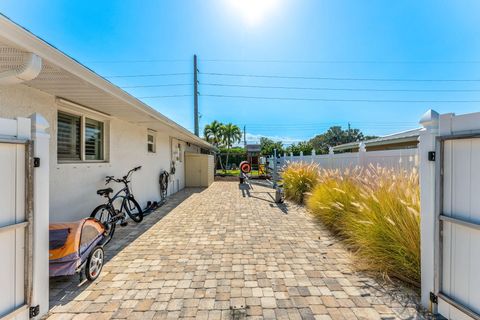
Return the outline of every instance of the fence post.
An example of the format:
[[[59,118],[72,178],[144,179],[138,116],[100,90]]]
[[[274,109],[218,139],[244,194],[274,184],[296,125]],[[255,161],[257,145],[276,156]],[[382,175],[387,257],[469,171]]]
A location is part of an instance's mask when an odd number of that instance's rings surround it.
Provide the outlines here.
[[[365,167],[367,162],[366,159],[366,146],[364,142],[360,142],[359,146],[358,155],[358,166],[363,167]]]
[[[420,202],[421,256],[421,301],[423,306],[428,308],[430,303],[429,293],[434,292],[435,276],[434,255],[435,241],[435,191],[436,187],[435,170],[436,162],[428,160],[428,152],[435,151],[436,145],[436,138],[438,135],[438,124],[439,114],[433,110],[429,109],[421,118],[419,122],[423,127],[419,135],[419,148],[418,150],[419,164]],[[441,155],[437,155],[437,158]]]
[[[34,168],[33,179],[33,193],[34,215],[33,231],[34,236],[33,241],[34,245],[33,266],[33,288],[32,305],[40,305],[40,315],[47,313],[49,309],[49,259],[48,255],[49,247],[49,216],[50,212],[49,205],[49,187],[50,167],[49,150],[50,136],[48,132],[49,124],[42,115],[36,113],[31,116],[31,122],[32,138],[34,141],[34,147],[33,156],[40,159],[40,166]]]
[[[328,161],[329,169],[334,169],[334,151],[333,147],[330,146],[329,149],[328,157]]]
[[[300,151],[300,161],[303,162],[304,158],[303,151]]]
[[[292,163],[294,159],[293,158],[293,152],[290,152],[290,160]]]

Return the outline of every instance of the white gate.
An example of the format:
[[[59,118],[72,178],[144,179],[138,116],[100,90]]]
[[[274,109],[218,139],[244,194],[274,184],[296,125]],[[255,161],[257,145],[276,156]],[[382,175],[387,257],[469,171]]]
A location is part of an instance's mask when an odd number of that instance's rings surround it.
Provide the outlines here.
[[[435,293],[432,298],[438,305],[438,312],[449,319],[480,319],[480,135],[470,132],[466,134],[454,134],[438,137],[436,152],[439,156],[436,173],[436,194],[435,269]]]
[[[24,140],[4,138],[0,138],[0,201],[1,205],[0,214],[0,255],[1,259],[0,268],[0,319],[28,319],[32,292],[33,222],[33,144],[31,140]]]

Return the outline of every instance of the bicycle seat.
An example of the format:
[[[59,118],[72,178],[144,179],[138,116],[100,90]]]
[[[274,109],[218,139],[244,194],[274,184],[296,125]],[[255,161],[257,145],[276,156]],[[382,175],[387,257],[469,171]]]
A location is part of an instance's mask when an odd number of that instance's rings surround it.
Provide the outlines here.
[[[97,194],[102,196],[107,195],[113,192],[113,189],[111,188],[104,188],[106,189],[101,189],[97,190]]]

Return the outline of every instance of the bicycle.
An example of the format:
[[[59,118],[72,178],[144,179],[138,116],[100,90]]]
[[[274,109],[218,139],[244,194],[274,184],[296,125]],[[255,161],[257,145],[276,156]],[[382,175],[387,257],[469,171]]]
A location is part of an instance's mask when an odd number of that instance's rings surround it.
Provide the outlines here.
[[[120,226],[127,226],[125,211],[132,220],[138,223],[143,220],[143,211],[131,192],[129,187],[130,177],[132,173],[141,169],[141,165],[130,170],[127,175],[120,179],[117,179],[112,176],[106,176],[106,184],[108,184],[112,181],[119,183],[123,183],[124,187],[120,190],[111,198],[109,194],[113,193],[113,188],[97,189],[97,194],[108,199],[107,203],[101,204],[92,211],[91,217],[100,221],[106,227],[106,236],[112,238],[117,222],[121,221]],[[114,206],[114,201],[120,198],[122,202],[119,211]]]
[[[169,174],[167,171],[163,170],[160,174],[159,179],[160,193],[161,201],[160,199],[161,204],[165,203],[168,192],[168,186]]]

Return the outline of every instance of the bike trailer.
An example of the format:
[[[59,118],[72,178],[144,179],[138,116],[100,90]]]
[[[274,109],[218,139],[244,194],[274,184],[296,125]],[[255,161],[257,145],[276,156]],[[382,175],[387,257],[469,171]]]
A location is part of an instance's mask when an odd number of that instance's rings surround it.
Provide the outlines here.
[[[75,222],[50,224],[49,231],[49,273],[51,277],[73,275],[78,272],[82,272],[85,267],[87,278],[90,280],[97,278],[103,266],[104,256],[103,247],[107,240],[104,235],[105,231],[104,227],[98,220],[91,218],[86,218]]]

